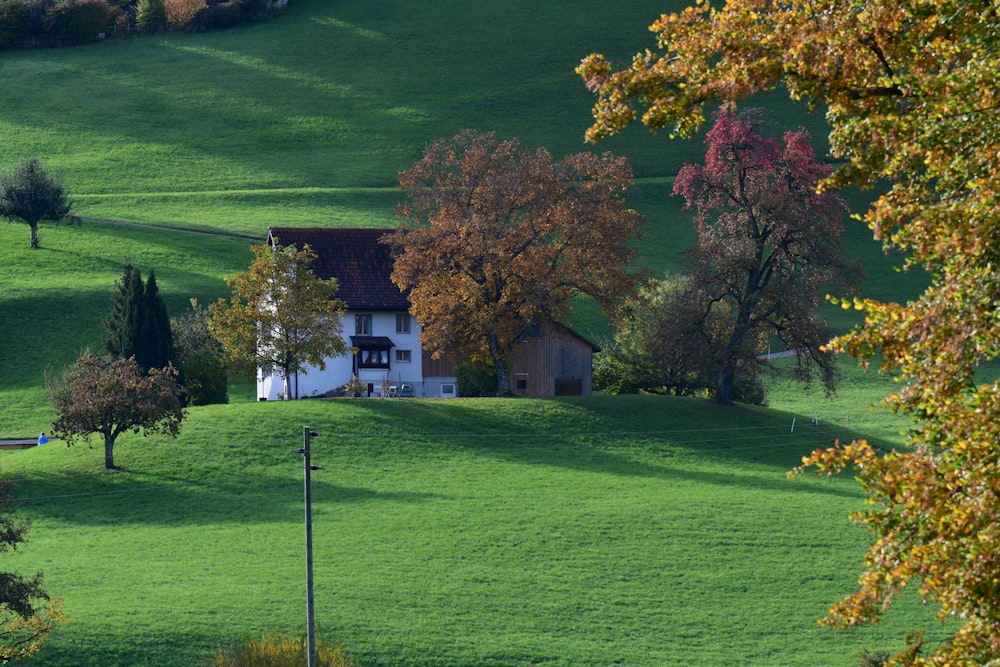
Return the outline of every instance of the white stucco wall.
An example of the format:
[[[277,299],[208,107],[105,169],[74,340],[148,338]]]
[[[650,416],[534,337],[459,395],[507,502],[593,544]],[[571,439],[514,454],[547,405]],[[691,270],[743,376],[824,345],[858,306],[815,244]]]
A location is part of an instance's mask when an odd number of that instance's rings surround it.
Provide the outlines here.
[[[389,356],[390,369],[361,369],[358,374],[362,382],[371,384],[377,394],[384,380],[393,385],[409,384],[413,387],[415,396],[440,396],[440,381],[432,393],[426,394],[424,386],[421,349],[419,341],[420,328],[415,318],[410,317],[410,333],[400,333],[396,332],[396,312],[382,312],[348,311],[343,318],[343,331],[346,343],[350,347],[350,339],[355,333],[355,315],[363,313],[372,315],[372,330],[369,335],[388,337],[395,345]],[[302,398],[320,395],[340,388],[351,379],[353,366],[353,355],[349,352],[344,356],[328,359],[324,370],[313,367],[298,375],[298,396]],[[284,392],[283,381],[279,374],[258,374],[257,400],[280,400]],[[397,361],[396,353],[400,350],[410,350],[410,362]],[[290,380],[290,396],[295,397],[296,377]]]

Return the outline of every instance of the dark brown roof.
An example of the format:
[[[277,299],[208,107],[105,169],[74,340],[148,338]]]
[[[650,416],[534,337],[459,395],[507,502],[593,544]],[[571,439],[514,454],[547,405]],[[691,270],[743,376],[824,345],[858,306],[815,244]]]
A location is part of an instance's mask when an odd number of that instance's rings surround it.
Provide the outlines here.
[[[284,246],[294,246],[301,249],[307,243],[317,256],[312,266],[314,273],[322,279],[337,278],[339,282],[337,297],[345,301],[350,310],[382,310],[407,311],[410,305],[407,297],[390,279],[393,263],[389,246],[379,243],[379,239],[392,230],[364,228],[333,228],[271,227],[268,231],[268,244],[277,242]]]

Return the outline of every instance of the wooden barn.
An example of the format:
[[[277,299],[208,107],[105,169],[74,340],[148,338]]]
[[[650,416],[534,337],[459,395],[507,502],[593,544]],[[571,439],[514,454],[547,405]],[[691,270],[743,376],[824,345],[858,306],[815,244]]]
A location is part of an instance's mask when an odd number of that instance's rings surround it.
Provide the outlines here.
[[[544,320],[538,325],[528,330],[514,347],[511,375],[511,389],[517,396],[538,397],[572,395],[591,395],[593,388],[593,354],[600,351],[598,347],[563,325],[550,320]]]

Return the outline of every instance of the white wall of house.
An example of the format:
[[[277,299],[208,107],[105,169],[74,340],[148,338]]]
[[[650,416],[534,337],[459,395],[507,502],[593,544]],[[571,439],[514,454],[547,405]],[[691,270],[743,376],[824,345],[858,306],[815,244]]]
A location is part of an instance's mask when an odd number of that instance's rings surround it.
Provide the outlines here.
[[[358,373],[359,379],[367,385],[371,384],[376,396],[384,384],[396,387],[398,391],[404,384],[412,387],[414,396],[440,396],[440,387],[434,386],[435,393],[426,393],[424,384],[421,349],[419,340],[420,328],[415,318],[406,313],[357,311],[348,311],[343,318],[343,333],[347,346],[351,347],[351,337],[360,335],[389,338],[395,346],[388,351],[388,368],[359,368]],[[314,367],[298,374],[298,396],[302,398],[321,395],[342,388],[351,378],[354,371],[353,353],[349,354],[327,360],[325,371]],[[284,394],[284,385],[280,373],[268,374],[258,373],[257,400],[280,400]],[[290,396],[295,397],[296,377],[290,379]],[[365,320],[370,324],[370,329],[366,330]]]

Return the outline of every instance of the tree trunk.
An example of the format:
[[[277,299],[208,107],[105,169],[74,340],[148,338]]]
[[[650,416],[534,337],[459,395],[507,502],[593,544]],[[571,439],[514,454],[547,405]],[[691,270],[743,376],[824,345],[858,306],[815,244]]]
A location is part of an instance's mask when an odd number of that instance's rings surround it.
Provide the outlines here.
[[[30,246],[32,249],[36,249],[39,247],[37,231],[37,224],[29,224],[30,232]]]
[[[723,366],[719,373],[718,380],[716,401],[723,405],[729,406],[733,405],[733,390],[735,375],[735,366],[728,359],[724,361]]]
[[[105,460],[105,468],[110,470],[115,468],[113,454],[113,450],[115,442],[115,437],[109,433],[105,433],[104,436]]]
[[[500,350],[499,343],[495,336],[490,335],[488,339],[488,345],[494,364],[497,380],[497,397],[503,397],[511,394],[510,383],[505,362],[502,357]]]

